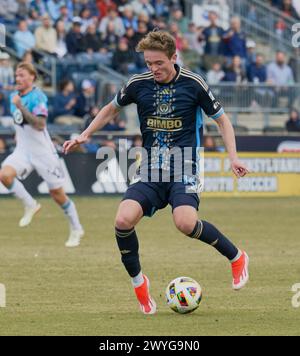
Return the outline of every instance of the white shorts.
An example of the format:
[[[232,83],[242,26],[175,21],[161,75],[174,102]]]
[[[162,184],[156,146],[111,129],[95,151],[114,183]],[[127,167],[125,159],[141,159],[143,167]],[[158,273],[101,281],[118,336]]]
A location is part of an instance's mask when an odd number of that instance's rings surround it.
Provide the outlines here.
[[[16,149],[13,153],[6,158],[1,164],[2,168],[6,166],[11,166],[16,170],[18,178],[21,180],[27,178],[32,171],[36,170],[40,177],[47,183],[49,190],[54,190],[63,187],[64,181],[64,175],[58,155],[49,153],[49,154],[31,156],[19,149]]]

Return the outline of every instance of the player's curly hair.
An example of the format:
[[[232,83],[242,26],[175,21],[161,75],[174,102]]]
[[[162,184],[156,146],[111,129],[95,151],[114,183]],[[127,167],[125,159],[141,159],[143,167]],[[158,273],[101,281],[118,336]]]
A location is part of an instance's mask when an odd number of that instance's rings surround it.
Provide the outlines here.
[[[32,63],[25,62],[21,62],[17,65],[16,69],[23,69],[30,73],[33,77],[34,75],[35,80],[37,80],[38,76],[37,70],[35,68]]]
[[[149,32],[138,44],[136,48],[137,53],[138,52],[143,52],[146,50],[152,50],[164,52],[168,57],[170,59],[176,52],[176,43],[174,37],[170,34],[168,32],[159,30],[157,31],[153,31]]]

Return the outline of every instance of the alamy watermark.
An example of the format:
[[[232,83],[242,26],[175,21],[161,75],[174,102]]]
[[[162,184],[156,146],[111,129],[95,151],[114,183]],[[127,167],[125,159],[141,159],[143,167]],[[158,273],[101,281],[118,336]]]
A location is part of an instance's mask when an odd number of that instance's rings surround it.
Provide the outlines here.
[[[125,183],[128,181],[132,184],[138,182],[181,182],[185,184],[186,188],[186,193],[199,193],[203,191],[204,179],[204,149],[193,147],[152,147],[148,150],[143,147],[129,147],[127,139],[120,139],[117,151],[110,147],[102,147],[98,150],[96,158],[103,161],[98,167],[96,173],[97,177],[101,177],[103,181],[105,177],[114,183]],[[117,161],[118,156],[119,166],[114,166],[113,173],[109,164],[112,160]],[[110,171],[107,175],[102,173]]]
[[[292,38],[292,46],[296,48],[299,48],[300,46],[300,23],[295,23],[292,27],[292,32],[296,32],[295,33]]]
[[[293,285],[291,290],[294,294],[295,293],[293,297],[292,298],[292,304],[293,308],[300,308],[300,283],[297,283]]]
[[[0,284],[0,308],[5,308],[6,306],[6,289],[4,284]]]
[[[0,25],[0,48],[2,48],[6,47],[6,30],[5,25],[1,24]]]

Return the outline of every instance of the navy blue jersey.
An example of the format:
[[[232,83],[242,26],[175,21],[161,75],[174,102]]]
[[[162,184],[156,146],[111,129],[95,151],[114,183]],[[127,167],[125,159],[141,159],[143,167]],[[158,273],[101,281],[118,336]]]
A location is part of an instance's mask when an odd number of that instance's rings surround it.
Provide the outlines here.
[[[192,148],[194,153],[192,158],[194,166],[197,167],[197,148],[201,147],[201,142],[203,123],[202,109],[210,118],[217,119],[225,112],[220,104],[214,97],[208,86],[201,76],[190,71],[175,65],[177,74],[171,82],[166,84],[156,83],[151,72],[133,76],[123,88],[119,92],[116,96],[114,101],[116,106],[120,107],[128,105],[132,103],[136,103],[140,123],[140,127],[143,139],[143,147],[145,147],[149,155],[149,166],[153,169],[172,170],[172,164],[168,164],[167,156],[169,151],[175,147],[182,149],[186,147]]]

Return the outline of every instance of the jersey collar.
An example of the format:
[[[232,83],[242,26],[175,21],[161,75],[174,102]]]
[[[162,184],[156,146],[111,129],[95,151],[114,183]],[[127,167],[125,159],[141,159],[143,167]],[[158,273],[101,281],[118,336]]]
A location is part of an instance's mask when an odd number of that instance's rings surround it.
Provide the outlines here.
[[[181,67],[179,65],[175,64],[174,65],[176,72],[176,74],[170,82],[166,83],[160,83],[156,81],[154,82],[157,84],[163,86],[169,85],[175,83],[179,77],[181,73]]]

